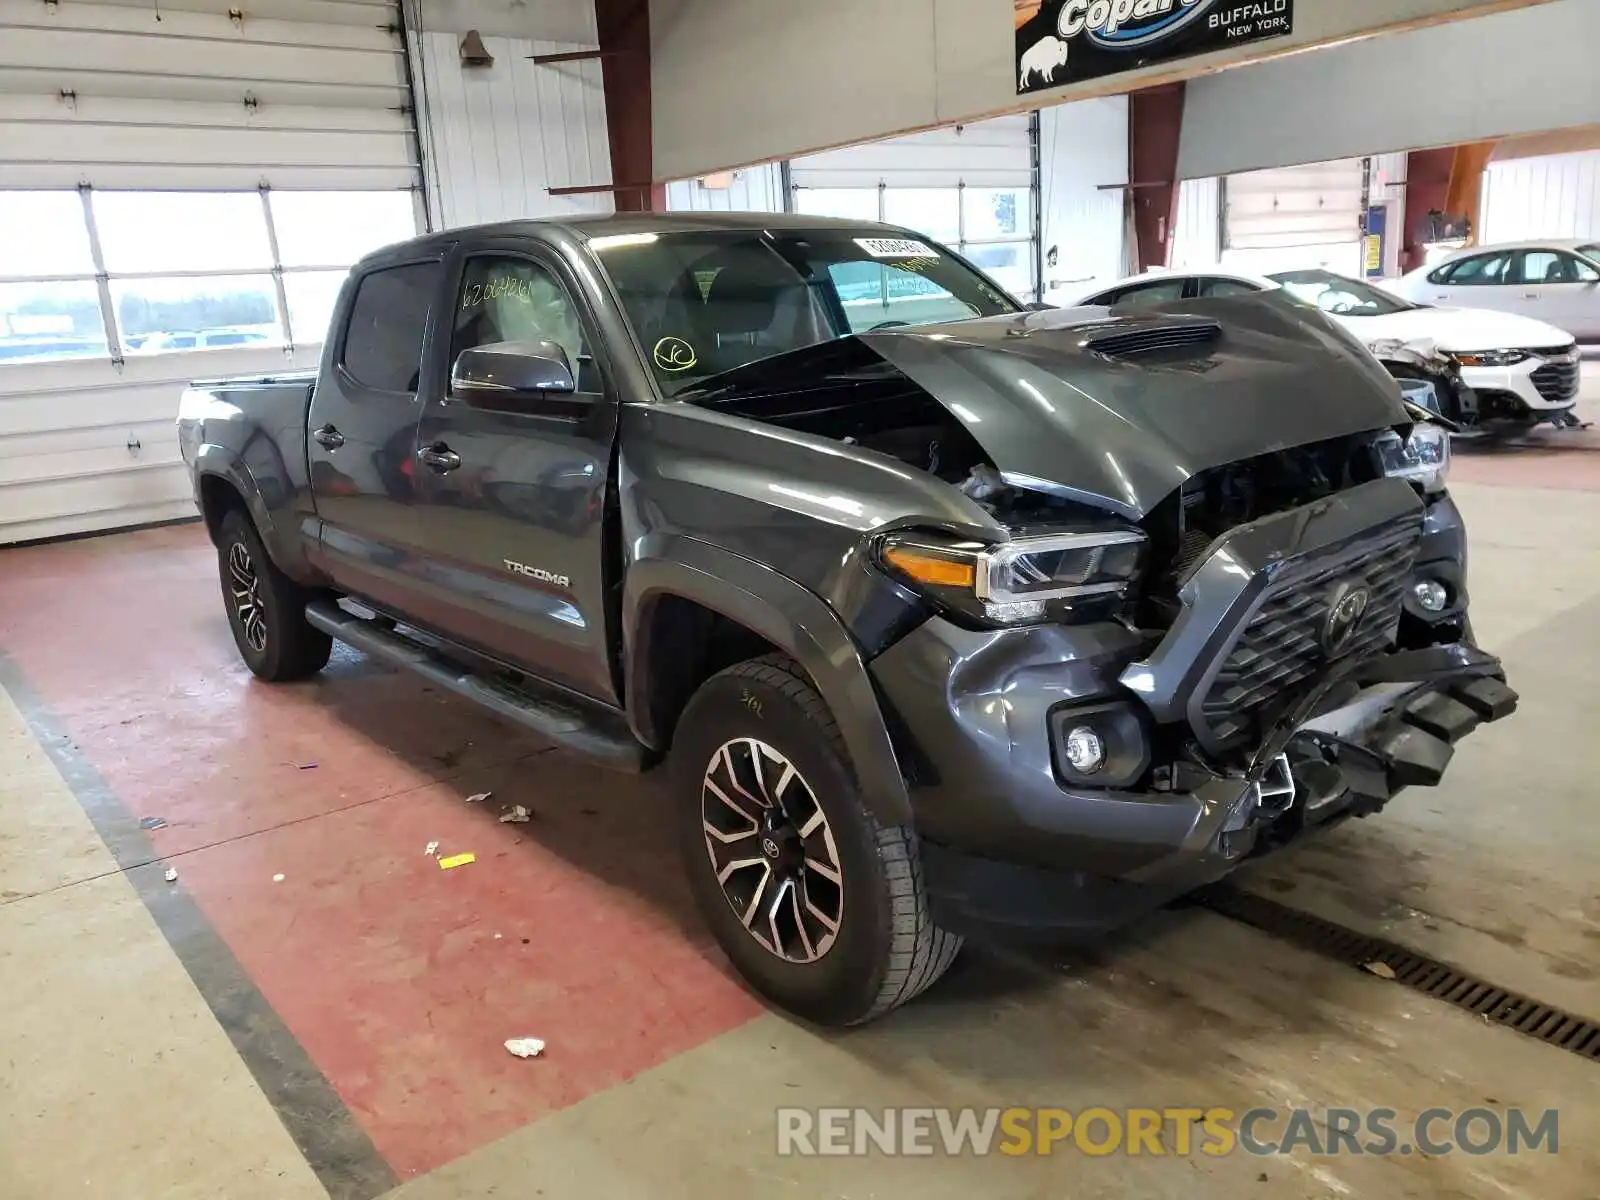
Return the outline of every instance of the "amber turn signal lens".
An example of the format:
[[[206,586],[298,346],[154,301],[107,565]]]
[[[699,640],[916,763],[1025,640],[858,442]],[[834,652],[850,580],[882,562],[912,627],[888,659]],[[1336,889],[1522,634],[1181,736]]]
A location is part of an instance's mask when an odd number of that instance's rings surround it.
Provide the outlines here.
[[[921,583],[934,586],[973,589],[976,577],[974,563],[954,561],[903,547],[890,547],[884,551],[884,560],[907,577]]]

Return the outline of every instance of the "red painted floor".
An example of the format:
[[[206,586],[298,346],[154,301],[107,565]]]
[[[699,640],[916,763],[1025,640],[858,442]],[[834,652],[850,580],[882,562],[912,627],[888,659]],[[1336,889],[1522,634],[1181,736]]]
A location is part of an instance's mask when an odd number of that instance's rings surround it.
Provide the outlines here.
[[[316,682],[278,687],[256,683],[240,665],[222,612],[213,551],[196,525],[0,552],[0,642],[130,810],[169,822],[150,836],[255,982],[401,1177],[434,1168],[543,1114],[610,1086],[745,1021],[759,1011],[703,936],[679,874],[660,786],[591,768],[410,677],[342,652]],[[541,1036],[550,1046],[542,1060],[514,1060],[501,1045],[507,1037]],[[478,862],[445,872],[423,850],[436,839],[443,854],[472,851]],[[536,812],[529,825],[500,824],[497,816],[514,803]],[[465,796],[492,790],[487,803],[466,804]]]

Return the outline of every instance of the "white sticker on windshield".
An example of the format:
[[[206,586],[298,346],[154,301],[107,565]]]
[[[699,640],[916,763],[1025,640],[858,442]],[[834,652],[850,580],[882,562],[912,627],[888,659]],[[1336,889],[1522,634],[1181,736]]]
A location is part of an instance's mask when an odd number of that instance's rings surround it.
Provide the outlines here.
[[[939,254],[927,245],[917,240],[905,239],[870,238],[855,238],[855,242],[875,258],[940,258]]]

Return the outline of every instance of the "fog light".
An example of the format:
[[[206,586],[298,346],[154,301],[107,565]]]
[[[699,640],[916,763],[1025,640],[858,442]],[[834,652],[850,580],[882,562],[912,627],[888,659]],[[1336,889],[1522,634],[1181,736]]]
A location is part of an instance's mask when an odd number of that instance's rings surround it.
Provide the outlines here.
[[[1434,580],[1423,580],[1413,586],[1413,596],[1420,608],[1427,613],[1438,613],[1444,611],[1447,606],[1449,597],[1447,589],[1440,583]]]
[[[1068,733],[1065,743],[1065,755],[1073,770],[1083,775],[1089,775],[1097,772],[1105,765],[1106,755],[1104,742],[1095,730],[1087,726],[1077,726]]]

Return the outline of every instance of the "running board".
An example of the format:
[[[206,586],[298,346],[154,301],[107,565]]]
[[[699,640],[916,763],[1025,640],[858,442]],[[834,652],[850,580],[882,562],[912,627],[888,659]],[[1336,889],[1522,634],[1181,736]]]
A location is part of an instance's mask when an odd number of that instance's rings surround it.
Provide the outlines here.
[[[306,620],[316,628],[370,656],[410,670],[437,686],[473,702],[571,751],[614,769],[636,773],[645,769],[645,748],[626,732],[611,733],[573,704],[480,676],[421,642],[345,611],[333,600],[317,600],[306,605]]]

